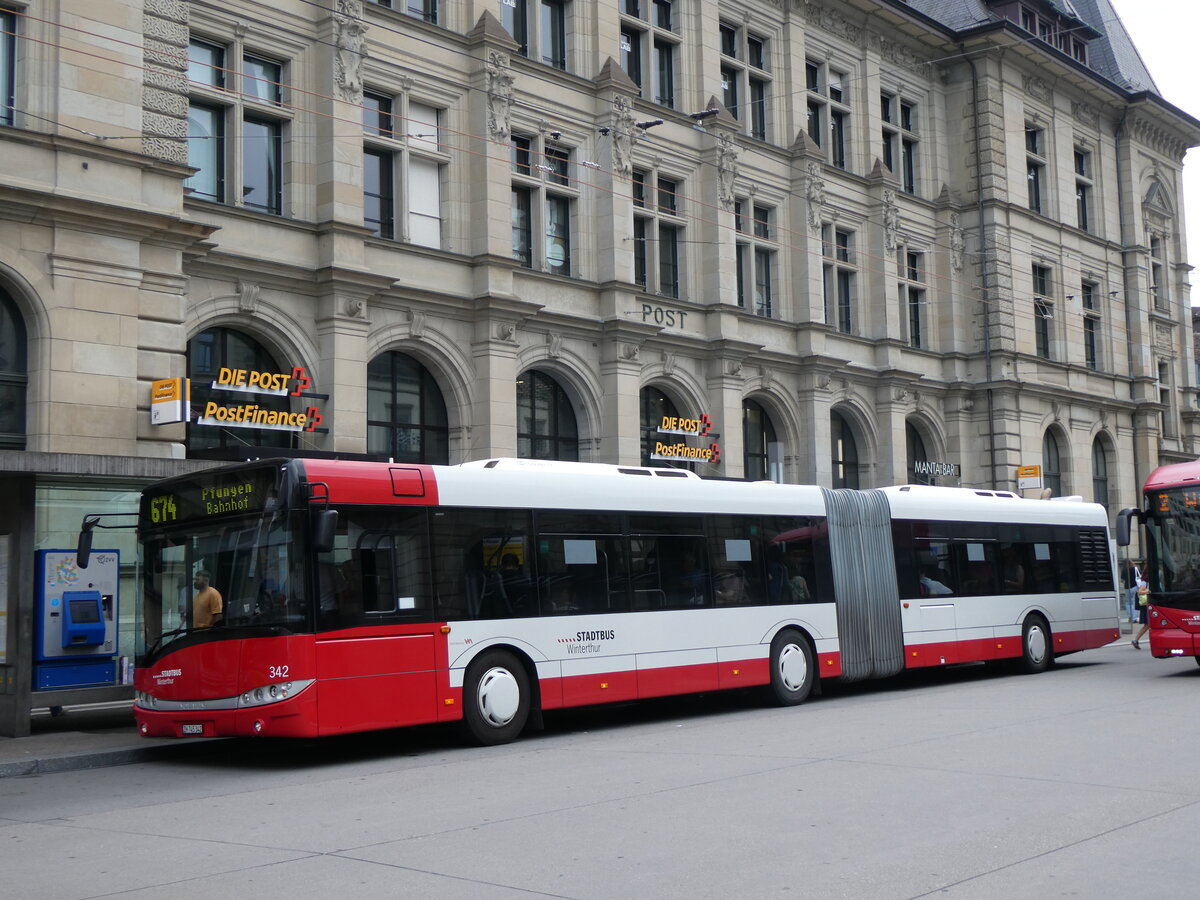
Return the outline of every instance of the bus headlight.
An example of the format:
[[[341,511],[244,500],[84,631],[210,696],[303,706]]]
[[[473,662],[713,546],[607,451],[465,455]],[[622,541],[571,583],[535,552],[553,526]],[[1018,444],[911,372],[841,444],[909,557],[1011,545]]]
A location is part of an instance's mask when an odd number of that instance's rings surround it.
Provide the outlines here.
[[[314,679],[301,680],[275,683],[256,687],[243,693],[239,699],[238,704],[239,708],[258,707],[284,701],[299,693],[313,683]]]

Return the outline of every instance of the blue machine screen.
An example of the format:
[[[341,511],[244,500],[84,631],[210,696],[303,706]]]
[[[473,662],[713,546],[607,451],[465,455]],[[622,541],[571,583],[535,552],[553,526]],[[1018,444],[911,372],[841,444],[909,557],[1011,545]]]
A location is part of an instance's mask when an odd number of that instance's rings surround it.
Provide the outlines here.
[[[94,600],[70,600],[70,616],[72,621],[77,624],[91,624],[100,622],[99,606]]]

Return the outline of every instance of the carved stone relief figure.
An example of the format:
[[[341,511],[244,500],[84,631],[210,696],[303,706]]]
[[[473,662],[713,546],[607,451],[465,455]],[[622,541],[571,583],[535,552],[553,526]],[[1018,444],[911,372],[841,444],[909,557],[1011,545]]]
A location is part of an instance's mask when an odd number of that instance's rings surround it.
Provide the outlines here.
[[[896,250],[898,239],[898,233],[899,213],[894,190],[888,189],[883,192],[883,207],[885,247],[890,252]]]
[[[964,257],[965,239],[960,214],[953,211],[950,215],[950,234],[949,238],[951,254],[952,267],[955,272],[961,272],[964,266]]]
[[[510,65],[510,60],[507,54],[493,50],[489,54],[485,69],[487,82],[488,112],[488,125],[491,138],[497,141],[507,141],[511,133],[510,114],[513,97],[513,88],[514,78]]]
[[[719,195],[720,201],[725,208],[732,208],[735,199],[734,194],[734,184],[737,174],[738,151],[732,136],[727,133],[723,132],[718,135],[717,142],[717,165],[719,181]]]
[[[619,96],[613,99],[614,115],[614,124],[611,132],[612,142],[612,165],[614,174],[626,177],[631,176],[633,168],[631,151],[634,140],[634,119],[631,100],[627,97]]]
[[[366,27],[361,20],[363,12],[360,0],[339,0],[338,13],[334,18],[336,50],[335,59],[335,84],[342,99],[347,102],[361,103],[363,88],[361,69],[363,60],[368,54],[365,39]]]
[[[821,213],[825,200],[824,184],[821,165],[817,162],[813,161],[808,163],[806,180],[805,193],[808,209],[808,222],[810,227],[815,229],[821,226]]]

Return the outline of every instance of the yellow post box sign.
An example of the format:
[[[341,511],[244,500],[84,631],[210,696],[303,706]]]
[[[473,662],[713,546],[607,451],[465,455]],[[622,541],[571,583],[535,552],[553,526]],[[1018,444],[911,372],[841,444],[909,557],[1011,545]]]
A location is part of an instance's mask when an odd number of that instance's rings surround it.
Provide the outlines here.
[[[151,394],[150,413],[152,425],[160,425],[187,421],[189,382],[182,377],[152,381]]]
[[[1017,469],[1017,484],[1018,490],[1033,489],[1040,489],[1043,487],[1041,465],[1033,465],[1031,466],[1019,466]]]

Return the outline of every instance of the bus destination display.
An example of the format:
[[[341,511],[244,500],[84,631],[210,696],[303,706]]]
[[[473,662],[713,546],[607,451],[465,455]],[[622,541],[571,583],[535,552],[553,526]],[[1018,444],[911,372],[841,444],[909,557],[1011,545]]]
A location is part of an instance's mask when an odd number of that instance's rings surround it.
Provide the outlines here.
[[[237,477],[225,477],[218,479],[197,479],[173,483],[170,490],[148,491],[143,495],[142,524],[167,525],[217,516],[242,514],[263,509],[274,490],[274,470],[244,473]]]

